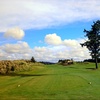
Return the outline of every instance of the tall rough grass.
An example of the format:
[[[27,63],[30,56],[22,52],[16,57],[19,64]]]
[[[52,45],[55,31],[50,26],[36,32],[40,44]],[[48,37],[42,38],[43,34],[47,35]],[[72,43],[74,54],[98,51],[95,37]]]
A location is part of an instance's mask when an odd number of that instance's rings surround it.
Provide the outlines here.
[[[33,65],[35,64],[36,65],[40,64],[38,63],[33,63],[29,60],[12,60],[14,61],[8,60],[3,60],[1,61],[0,62],[0,74],[7,74],[15,72],[22,71],[31,70]]]

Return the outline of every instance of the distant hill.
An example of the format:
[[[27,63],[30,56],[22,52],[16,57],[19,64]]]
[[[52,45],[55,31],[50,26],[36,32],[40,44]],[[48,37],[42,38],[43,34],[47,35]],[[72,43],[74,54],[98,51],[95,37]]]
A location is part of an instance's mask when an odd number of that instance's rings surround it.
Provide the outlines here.
[[[41,61],[40,63],[45,64],[54,64],[56,63],[50,62]]]

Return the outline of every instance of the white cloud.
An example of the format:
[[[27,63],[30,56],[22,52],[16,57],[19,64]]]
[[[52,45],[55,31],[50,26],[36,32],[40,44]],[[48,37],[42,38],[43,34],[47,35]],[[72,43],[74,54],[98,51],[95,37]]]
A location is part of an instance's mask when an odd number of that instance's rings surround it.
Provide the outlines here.
[[[16,44],[6,44],[2,46],[1,45],[2,50],[8,53],[18,53],[22,54],[23,52],[23,54],[28,52],[30,50],[28,44],[25,42],[18,41]]]
[[[12,38],[20,40],[21,39],[24,37],[24,31],[21,29],[17,27],[13,27],[15,28],[11,28],[6,31],[8,32],[5,32],[4,37],[8,38]]]
[[[76,40],[67,39],[63,41],[62,40],[62,44],[69,47],[75,47],[79,45],[79,42]]]
[[[54,47],[56,46],[53,46],[49,47],[45,47],[45,51],[43,47],[37,47],[35,48],[33,49],[34,52],[34,49],[36,49],[35,50],[34,55],[35,58],[39,61],[49,61],[56,62],[60,59],[71,59],[72,58],[77,61],[81,61],[85,59],[89,59],[90,58],[88,50],[85,48],[84,48],[77,46],[76,48],[72,47],[69,49],[69,47],[64,46],[60,46]]]
[[[60,35],[59,37],[56,33],[54,34],[49,34],[45,36],[45,37],[49,36],[49,40],[51,37],[52,42],[47,42],[48,41],[48,37],[46,41],[49,45],[42,47],[37,47],[39,46],[32,48],[31,49],[27,42],[21,41],[16,42],[18,43],[13,44],[9,44],[1,45],[0,48],[0,59],[30,59],[33,55],[37,61],[49,61],[56,62],[60,59],[69,59],[73,58],[75,60],[80,60],[89,59],[90,57],[88,49],[84,47],[84,48],[81,47],[79,43],[81,42],[79,41],[84,41],[80,39],[76,40],[70,39],[61,40]],[[54,41],[56,40],[58,39],[58,43]],[[52,35],[54,40],[53,42],[52,37]],[[59,41],[60,39],[60,43]]]
[[[0,59],[26,59],[30,58],[30,56],[32,53],[32,51],[28,44],[25,42],[19,41],[15,44],[7,44],[0,46],[1,52],[2,55],[0,55]],[[28,57],[28,55],[29,55],[29,56]]]
[[[53,34],[47,34],[45,37],[45,41],[47,44],[56,46],[57,45],[63,45],[69,47],[73,47],[80,46],[79,41],[80,43],[83,42],[85,41],[82,39],[76,40],[72,39],[68,39],[62,40],[60,36],[59,36],[55,33],[51,33]]]
[[[54,34],[49,34],[45,36],[45,42],[52,45],[60,45],[61,43],[62,42],[60,37],[55,34],[57,33],[52,33]]]
[[[45,42],[49,44],[49,45],[53,45],[51,47],[52,54],[51,55],[56,57],[56,59],[62,59],[73,58],[75,60],[81,60],[90,58],[89,52],[87,48],[85,47],[82,48],[80,44],[81,43],[82,43],[86,40],[80,39],[76,40],[72,39],[69,39],[61,40],[60,35],[59,37],[56,33],[54,34],[49,34],[45,36]]]
[[[13,27],[17,26],[22,28],[23,29],[40,28],[52,27],[53,26],[66,24],[70,22],[84,20],[92,20],[97,18],[98,20],[100,17],[100,0],[76,0],[78,1],[72,0],[37,0],[3,0],[4,1],[0,2],[0,23],[3,23],[1,24],[0,25],[0,32],[3,31],[3,32],[12,27]]]

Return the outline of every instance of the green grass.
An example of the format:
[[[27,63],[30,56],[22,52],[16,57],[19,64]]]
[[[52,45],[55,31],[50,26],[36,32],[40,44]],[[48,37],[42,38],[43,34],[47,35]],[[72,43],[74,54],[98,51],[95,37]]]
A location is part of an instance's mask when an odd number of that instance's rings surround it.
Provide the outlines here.
[[[76,64],[68,66],[55,65],[37,66],[33,66],[32,71],[25,71],[17,73],[15,73],[5,76],[0,76],[0,100],[50,100],[48,99],[57,100],[99,100],[100,98],[100,69],[96,70],[92,69],[95,68],[95,65],[91,63],[90,64],[86,64],[80,63],[82,64]],[[91,82],[91,84],[88,83]],[[18,86],[19,85],[21,86]]]

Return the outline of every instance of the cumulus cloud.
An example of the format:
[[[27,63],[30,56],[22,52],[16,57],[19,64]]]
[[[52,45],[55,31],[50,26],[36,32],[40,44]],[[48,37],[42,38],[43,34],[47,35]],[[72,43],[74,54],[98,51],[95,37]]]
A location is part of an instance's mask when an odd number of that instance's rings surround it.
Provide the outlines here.
[[[45,37],[45,42],[50,45],[56,45],[54,46],[59,45],[63,45],[69,47],[75,47],[79,45],[80,47],[79,41],[80,43],[84,41],[83,39],[78,40],[72,39],[68,39],[62,40],[60,36],[59,36],[55,33],[51,33],[53,34],[47,34]]]
[[[27,42],[18,41],[17,43],[13,44],[7,44],[0,46],[1,52],[0,59],[25,59],[23,58],[28,59],[32,53],[32,51]]]
[[[20,40],[21,39],[24,37],[24,31],[21,29],[17,27],[13,27],[15,28],[11,28],[6,31],[8,32],[5,32],[4,37],[8,38],[12,38]]]
[[[0,48],[0,59],[30,59],[33,55],[37,61],[47,61],[56,62],[60,59],[69,59],[73,58],[75,60],[79,61],[79,60],[81,61],[85,59],[89,59],[90,57],[88,49],[86,47],[82,48],[79,43],[84,41],[80,39],[75,40],[73,39],[68,39],[62,40],[60,36],[59,36],[55,33],[51,34],[49,34],[45,36],[46,41],[45,42],[49,44],[46,46],[41,47],[37,46],[36,46],[33,48],[30,47],[27,42],[22,41],[18,41],[18,42],[14,44],[10,44],[8,43],[4,45],[1,45]],[[55,43],[55,39],[56,40],[58,40],[58,44],[57,41]]]
[[[39,61],[49,61],[56,62],[60,59],[71,59],[72,58],[76,61],[81,61],[85,59],[89,59],[90,57],[89,53],[87,49],[88,48],[84,48],[77,46],[76,48],[72,47],[69,49],[69,47],[64,46],[60,46],[54,47],[56,46],[53,46],[49,47],[45,47],[45,49],[42,47],[38,47],[34,48],[34,54],[35,58]]]
[[[52,33],[54,34],[49,34],[45,36],[45,42],[52,45],[60,45],[61,43],[62,42],[60,37],[55,34],[57,33]]]
[[[79,42],[76,40],[67,39],[63,41],[62,40],[62,44],[69,47],[75,47],[79,45]]]
[[[80,39],[76,39],[78,40],[73,39],[69,39],[61,40],[60,36],[59,36],[55,33],[53,34],[49,34],[45,36],[45,42],[49,44],[50,45],[52,45],[51,48],[48,48],[53,52],[51,53],[52,57],[57,57],[54,59],[58,60],[56,59],[62,59],[73,58],[75,60],[81,60],[90,58],[89,52],[87,48],[85,47],[82,48],[80,44],[81,43],[85,41],[86,40]],[[48,53],[48,50],[47,51]]]
[[[9,2],[6,0],[2,0],[4,1],[0,2],[0,23],[3,23],[0,26],[0,33],[1,31],[3,32],[7,30],[7,29],[12,27],[17,26],[21,27],[23,29],[29,29],[33,28],[35,29],[42,28],[51,27],[63,24],[66,24],[74,21],[87,20],[91,20],[100,18],[100,0],[76,0],[78,1],[72,0],[9,0]]]
[[[29,47],[27,43],[25,42],[19,41],[15,44],[6,44],[2,46],[1,45],[2,50],[8,53],[27,53],[29,51]]]

